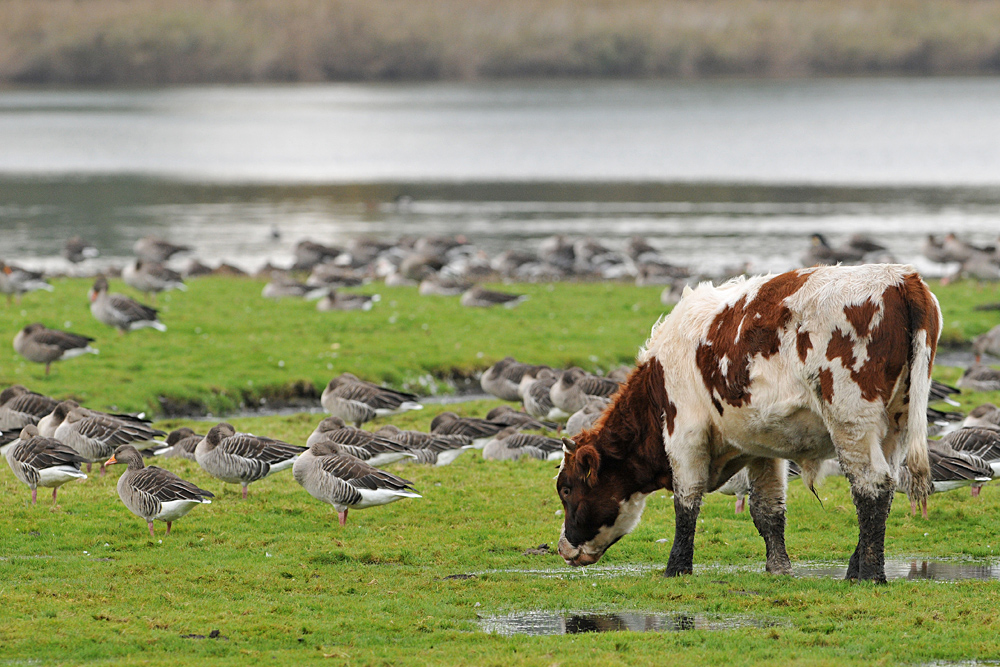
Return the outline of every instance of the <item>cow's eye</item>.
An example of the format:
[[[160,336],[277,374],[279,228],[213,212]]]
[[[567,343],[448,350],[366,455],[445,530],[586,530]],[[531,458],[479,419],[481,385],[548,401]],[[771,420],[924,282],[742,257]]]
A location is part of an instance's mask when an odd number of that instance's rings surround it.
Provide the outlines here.
[[[570,494],[570,488],[567,486],[565,486],[560,489],[560,495],[564,498],[568,498]]]

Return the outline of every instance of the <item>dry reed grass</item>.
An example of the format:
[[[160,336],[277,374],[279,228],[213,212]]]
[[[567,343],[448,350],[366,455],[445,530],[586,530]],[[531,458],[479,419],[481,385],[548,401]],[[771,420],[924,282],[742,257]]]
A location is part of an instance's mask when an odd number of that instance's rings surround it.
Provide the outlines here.
[[[532,77],[650,77],[867,75],[874,74],[941,75],[1000,72],[1000,3],[972,0],[902,0],[894,2],[859,0],[60,0],[6,0],[0,4],[0,83],[136,85],[213,82],[478,79]]]

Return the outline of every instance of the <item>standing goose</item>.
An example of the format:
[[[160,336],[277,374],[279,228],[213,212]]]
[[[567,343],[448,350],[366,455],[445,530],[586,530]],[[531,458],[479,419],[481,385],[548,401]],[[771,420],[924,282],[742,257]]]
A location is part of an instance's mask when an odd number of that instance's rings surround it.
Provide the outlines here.
[[[21,385],[13,385],[0,392],[0,432],[12,431],[18,432],[25,426],[31,424],[38,424],[41,419],[53,411],[58,403],[55,399],[33,392]]]
[[[19,305],[21,301],[21,295],[28,292],[40,290],[53,291],[53,287],[45,281],[42,273],[28,270],[10,265],[0,259],[0,292],[6,293],[9,306],[14,298]]]
[[[67,240],[64,246],[62,253],[65,258],[72,263],[76,264],[88,259],[94,258],[100,255],[98,248],[77,235]]]
[[[414,456],[417,463],[439,466],[447,465],[451,463],[466,450],[475,447],[471,444],[472,439],[467,436],[435,434],[409,430],[401,430],[393,425],[385,425],[376,432],[377,435],[388,438],[401,445],[407,447]]]
[[[423,408],[414,394],[394,390],[361,380],[350,373],[343,373],[328,383],[321,396],[321,404],[331,415],[339,417],[346,422],[352,422],[357,426],[378,416],[392,415]]]
[[[483,459],[500,461],[509,460],[517,460],[523,456],[527,456],[542,460],[556,461],[563,458],[563,444],[561,440],[534,434],[520,433],[515,426],[509,426],[498,433],[483,448]]]
[[[154,236],[149,236],[138,239],[132,249],[138,257],[147,261],[160,263],[165,262],[170,259],[173,255],[192,250],[189,246],[176,245]]]
[[[526,413],[517,411],[506,405],[501,405],[489,411],[486,416],[487,420],[511,426],[516,426],[522,430],[556,430],[560,427],[557,423],[543,420],[538,420]]]
[[[32,492],[32,505],[37,503],[37,487],[52,487],[53,504],[57,501],[57,491],[59,486],[74,479],[86,479],[87,475],[80,470],[81,463],[85,461],[77,452],[57,440],[40,436],[37,427],[33,425],[27,425],[22,429],[19,439],[3,447],[7,463],[16,477],[29,486]]]
[[[117,328],[122,334],[128,331],[144,328],[154,328],[160,331],[166,331],[166,326],[159,322],[156,309],[145,306],[122,294],[108,292],[108,283],[105,277],[99,275],[89,293],[91,313],[97,320],[109,326]]]
[[[116,448],[121,445],[140,443],[152,443],[156,437],[167,435],[164,431],[152,428],[146,420],[126,415],[111,415],[79,407],[73,407],[67,411],[59,424],[55,428],[53,437],[68,445],[78,452],[88,462],[87,467],[88,473],[93,462],[102,461],[113,454]],[[53,416],[63,412],[69,402],[63,402],[53,412]],[[102,462],[101,475],[106,474]]]
[[[905,465],[900,467],[897,491],[906,493],[911,502],[911,514],[915,515],[917,506],[916,498],[922,497],[921,504],[922,518],[927,519],[927,496],[956,489],[965,486],[980,487],[993,479],[993,469],[981,458],[968,452],[956,451],[946,443],[941,441],[928,440],[928,452],[931,468],[931,476],[930,489],[922,494],[919,489],[915,489],[913,481]]]
[[[13,346],[16,352],[26,359],[35,363],[45,364],[45,374],[49,375],[51,363],[58,360],[73,358],[87,353],[98,354],[98,350],[90,346],[94,338],[68,332],[46,328],[42,323],[34,323],[27,326],[16,334],[13,341]]]
[[[416,458],[408,447],[382,435],[346,425],[338,416],[324,419],[307,441],[307,446],[323,441],[332,442],[342,447],[344,451],[374,466],[386,465],[404,458]]]
[[[159,263],[141,259],[138,259],[125,266],[122,272],[122,278],[126,284],[139,291],[151,296],[155,305],[157,292],[173,290],[187,291],[181,275]]]
[[[118,494],[124,505],[134,514],[146,520],[151,537],[155,537],[153,521],[158,520],[167,522],[166,535],[170,534],[172,522],[184,516],[196,505],[212,503],[208,498],[214,497],[212,493],[184,480],[172,472],[155,466],[146,467],[140,452],[130,445],[123,445],[118,447],[104,465],[123,463],[128,466],[117,482]]]
[[[971,454],[981,458],[988,463],[995,474],[1000,475],[1000,430],[993,427],[964,427],[949,433],[941,438],[938,442],[960,452]],[[972,495],[977,495],[975,489]]]
[[[486,370],[481,377],[480,383],[483,390],[503,400],[519,402],[521,398],[518,388],[525,375],[529,374],[533,377],[540,370],[547,367],[517,362],[513,357],[508,356],[502,359]]]
[[[550,397],[553,405],[569,415],[580,410],[586,405],[588,396],[610,397],[619,390],[620,385],[617,381],[589,374],[579,367],[573,367],[561,373],[556,382],[550,387]]]
[[[168,458],[183,458],[192,461],[196,461],[195,450],[198,444],[206,436],[198,434],[188,427],[184,427],[174,430],[169,433],[166,438],[167,447],[163,449],[157,450],[156,455]]]
[[[430,426],[432,433],[447,435],[461,435],[470,437],[477,448],[483,448],[490,438],[503,429],[507,425],[479,418],[461,417],[456,413],[448,411],[441,413],[432,419]]]
[[[374,467],[348,454],[344,454],[334,442],[320,442],[315,444],[295,461],[293,468],[293,477],[314,498],[333,505],[337,512],[340,525],[345,526],[349,509],[359,509],[386,504],[405,498],[421,498],[412,488],[411,482]]]
[[[227,483],[241,484],[243,500],[247,498],[249,484],[292,466],[297,457],[307,449],[269,438],[255,436],[251,434],[236,432],[233,426],[227,423],[220,423],[213,427],[195,449],[196,461],[206,472]]]

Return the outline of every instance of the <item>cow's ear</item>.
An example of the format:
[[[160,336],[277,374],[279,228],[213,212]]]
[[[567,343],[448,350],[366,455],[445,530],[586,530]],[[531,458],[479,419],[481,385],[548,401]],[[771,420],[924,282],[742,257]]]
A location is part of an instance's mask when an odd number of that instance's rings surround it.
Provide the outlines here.
[[[597,481],[598,472],[600,465],[600,455],[594,447],[588,445],[578,449],[576,454],[578,469],[583,480],[589,487],[593,487]]]

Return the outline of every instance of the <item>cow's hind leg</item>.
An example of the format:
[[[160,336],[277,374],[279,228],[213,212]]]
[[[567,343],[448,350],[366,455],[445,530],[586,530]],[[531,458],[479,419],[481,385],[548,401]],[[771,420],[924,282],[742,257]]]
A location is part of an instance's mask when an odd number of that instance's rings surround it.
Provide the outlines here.
[[[750,484],[750,513],[757,530],[764,540],[766,548],[766,571],[773,574],[791,574],[791,564],[785,548],[786,472],[786,462],[780,459],[755,459],[747,467]]]
[[[873,433],[854,446],[837,446],[841,465],[851,485],[852,497],[856,507],[859,525],[859,539],[857,547],[850,560],[846,579],[870,580],[880,583],[886,582],[884,570],[884,542],[886,522],[891,507],[895,486],[895,482],[881,448],[874,442],[879,439]]]
[[[701,493],[682,495],[676,492],[674,497],[675,519],[675,536],[664,576],[669,577],[693,573],[694,538],[702,497]]]

